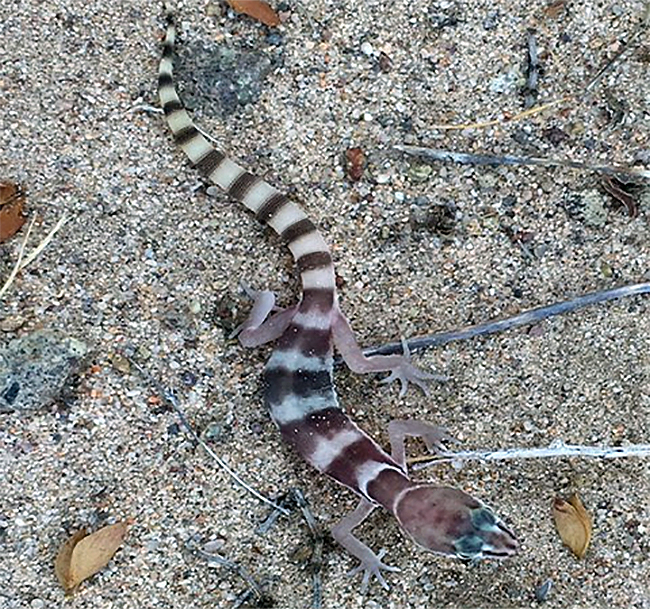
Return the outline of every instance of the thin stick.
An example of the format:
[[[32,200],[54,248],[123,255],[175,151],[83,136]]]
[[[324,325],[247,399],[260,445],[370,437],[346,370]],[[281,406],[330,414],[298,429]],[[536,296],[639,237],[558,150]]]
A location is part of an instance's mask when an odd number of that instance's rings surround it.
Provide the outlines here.
[[[0,301],[8,290],[21,268],[21,265],[25,249],[30,235],[36,219],[36,214],[34,214],[29,224],[20,248],[17,260],[9,276],[0,290]]]
[[[125,355],[126,358],[140,373],[158,392],[165,401],[173,408],[187,432],[215,461],[229,476],[243,488],[258,499],[285,515],[289,515],[289,511],[273,502],[250,486],[215,453],[209,446],[196,432],[190,424],[180,407],[178,401],[173,393],[164,389],[156,379],[154,378],[134,360],[130,357]]]
[[[455,130],[478,129],[506,123],[513,123],[533,115],[538,114],[560,104],[573,100],[573,96],[566,96],[550,102],[530,108],[512,116],[481,122],[458,124],[435,124],[431,126],[432,129],[443,130]]]
[[[28,266],[50,243],[55,235],[68,220],[69,218],[64,212],[61,217],[50,231],[38,245],[25,259],[21,264],[19,270],[21,270]]]
[[[460,330],[431,334],[413,338],[406,341],[406,345],[411,352],[445,344],[455,341],[465,340],[540,322],[545,319],[577,310],[588,306],[621,298],[650,293],[650,282],[629,285],[603,291],[594,292],[569,300],[533,309],[503,320],[493,321],[468,327]],[[395,342],[379,346],[375,346],[362,350],[365,356],[394,354],[403,352],[403,342]]]
[[[238,576],[248,585],[248,589],[245,594],[248,595],[253,594],[258,599],[264,599],[265,595],[261,585],[252,577],[244,567],[220,555],[207,552],[198,546],[195,541],[192,539],[186,543],[186,547],[189,551],[195,554],[209,563],[215,564],[232,572]],[[243,600],[246,600],[246,595]]]
[[[310,560],[310,569],[312,576],[312,609],[321,609],[322,605],[322,578],[321,574],[323,559],[323,536],[320,531],[315,518],[310,510],[308,502],[302,492],[298,489],[292,489],[292,495],[304,518],[310,531],[312,540],[312,552]]]
[[[580,457],[589,458],[603,458],[607,459],[636,457],[640,458],[650,456],[650,444],[643,444],[624,446],[592,446],[565,444],[561,442],[555,442],[547,447],[533,448],[514,448],[499,450],[462,451],[454,453],[445,451],[437,455],[425,455],[408,459],[408,463],[414,464],[413,469],[418,470],[427,468],[442,463],[460,463],[471,460],[492,461],[523,459]]]
[[[298,488],[292,488],[286,496],[280,502],[283,507],[299,508],[311,534],[312,550],[309,567],[312,574],[312,609],[321,609],[322,603],[322,579],[321,575],[323,558],[323,536],[321,533],[307,501],[303,493]],[[275,509],[269,515],[256,529],[256,533],[261,534],[267,534],[279,517],[279,512]]]
[[[647,28],[650,23],[650,2],[646,2],[641,22],[636,27],[626,45],[616,53],[612,59],[603,66],[589,82],[584,89],[585,94],[597,84],[607,72],[611,70],[616,63],[621,59],[623,55],[633,48],[635,42],[642,32]]]
[[[597,165],[565,159],[553,159],[507,155],[500,156],[457,152],[449,150],[406,145],[396,145],[392,148],[410,155],[438,161],[454,162],[464,164],[498,166],[503,165],[533,165],[549,167],[566,167],[591,170],[609,175],[628,175],[640,178],[650,179],[650,171],[638,167]]]

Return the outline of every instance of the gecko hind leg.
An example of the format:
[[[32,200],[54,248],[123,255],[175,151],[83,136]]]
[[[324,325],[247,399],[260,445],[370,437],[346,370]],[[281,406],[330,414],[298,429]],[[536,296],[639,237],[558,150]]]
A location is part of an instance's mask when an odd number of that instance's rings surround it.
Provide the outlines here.
[[[420,369],[413,365],[410,360],[410,352],[405,341],[403,341],[404,355],[383,355],[365,356],[358,344],[348,321],[342,313],[338,311],[332,317],[332,334],[334,343],[348,367],[354,372],[360,373],[379,372],[390,372],[389,376],[380,382],[389,383],[399,379],[401,385],[400,398],[406,393],[408,383],[411,382],[419,387],[427,395],[428,389],[426,381],[436,380],[441,381],[447,380],[447,377],[433,374]]]
[[[234,330],[230,337],[238,336],[240,343],[245,347],[256,347],[278,339],[287,328],[298,309],[297,305],[284,309],[275,305],[275,293],[267,290],[256,291],[243,282],[242,287],[248,296],[253,299],[253,306],[247,319]]]

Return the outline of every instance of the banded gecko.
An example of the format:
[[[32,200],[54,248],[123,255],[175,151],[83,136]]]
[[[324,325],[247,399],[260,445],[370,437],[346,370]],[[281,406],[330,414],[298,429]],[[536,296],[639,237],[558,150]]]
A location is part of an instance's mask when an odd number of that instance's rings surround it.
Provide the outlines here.
[[[239,329],[240,344],[251,347],[274,341],[275,347],[263,373],[264,401],[284,440],[311,465],[361,496],[358,507],[332,528],[332,536],[362,563],[352,573],[363,571],[363,589],[374,576],[384,588],[389,588],[381,572],[398,570],[382,562],[383,552],[375,553],[351,533],[378,505],[388,510],[416,544],[432,552],[473,561],[484,557],[505,558],[516,552],[517,540],[501,519],[480,501],[458,489],[410,481],[405,462],[405,437],[420,436],[431,450],[441,446],[446,436],[438,428],[420,421],[393,420],[388,427],[392,453],[388,454],[347,416],[339,404],[333,382],[333,347],[339,351],[348,367],[357,373],[389,372],[386,382],[400,380],[403,395],[409,381],[425,389],[425,381],[435,377],[412,366],[408,354],[365,357],[356,341],[349,323],[339,308],[332,257],[325,240],[303,210],[262,179],[251,174],[214,147],[195,126],[178,95],[173,80],[173,55],[176,29],[172,13],[168,11],[167,26],[159,72],[159,99],[174,139],[195,167],[211,182],[251,211],[260,222],[267,224],[287,243],[301,278],[303,292],[298,305],[278,310],[272,291],[257,292],[250,316]]]

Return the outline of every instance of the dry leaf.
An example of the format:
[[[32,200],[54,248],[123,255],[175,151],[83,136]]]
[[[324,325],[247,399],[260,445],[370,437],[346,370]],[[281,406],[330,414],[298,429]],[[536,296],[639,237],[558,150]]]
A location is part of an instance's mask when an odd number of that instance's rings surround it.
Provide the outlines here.
[[[23,208],[25,199],[22,191],[19,186],[11,182],[0,181],[0,243],[4,242],[15,234],[22,226],[26,220],[23,214]]]
[[[279,26],[280,20],[277,14],[267,3],[260,0],[228,0],[228,4],[237,12],[245,14],[253,18],[270,27]]]
[[[566,501],[560,498],[555,499],[553,507],[553,515],[556,527],[562,540],[578,558],[584,558],[591,539],[592,529],[592,522],[589,514],[584,507],[578,495],[575,493]]]
[[[353,181],[359,181],[363,174],[365,163],[365,156],[363,150],[358,147],[350,148],[345,152],[346,162],[346,170],[349,178]]]
[[[55,561],[55,570],[58,578],[67,595],[70,594],[79,583],[95,574],[107,565],[121,544],[125,535],[128,524],[125,521],[113,525],[107,526],[88,536],[84,530],[79,531],[64,543],[59,552]]]
[[[63,587],[67,594],[71,588],[69,584],[69,569],[74,548],[80,540],[84,538],[87,534],[85,530],[78,531],[63,544],[55,560],[55,571],[61,585]]]

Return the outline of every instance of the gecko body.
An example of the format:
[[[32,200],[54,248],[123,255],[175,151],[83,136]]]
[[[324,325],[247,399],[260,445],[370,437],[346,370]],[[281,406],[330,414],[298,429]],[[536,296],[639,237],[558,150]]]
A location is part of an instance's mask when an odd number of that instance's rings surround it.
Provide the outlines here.
[[[431,450],[441,445],[445,435],[436,427],[417,421],[392,421],[389,427],[391,454],[385,451],[349,418],[340,406],[333,383],[333,352],[335,346],[348,366],[355,372],[390,372],[387,381],[400,380],[403,393],[409,381],[421,386],[433,376],[414,367],[406,355],[364,357],[348,322],[339,307],[332,258],[325,240],[304,211],[267,182],[242,168],[215,147],[198,131],[175,90],[172,67],[176,25],[170,12],[159,71],[159,98],[174,139],[201,174],[251,211],[259,221],[271,227],[289,247],[301,278],[302,294],[298,305],[278,311],[272,292],[257,292],[250,316],[239,330],[241,344],[251,347],[274,341],[276,345],[263,373],[264,400],[272,418],[286,442],[313,467],[355,492],[361,498],[358,507],[331,530],[336,540],[361,561],[364,588],[373,576],[386,588],[381,571],[397,570],[382,563],[382,554],[377,554],[353,535],[352,530],[379,505],[393,514],[403,530],[420,546],[433,552],[473,561],[485,557],[504,558],[516,552],[518,542],[501,520],[480,501],[457,489],[410,481],[405,464],[405,436],[421,436]]]

